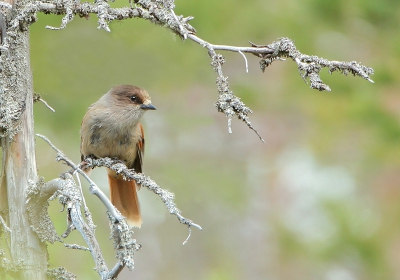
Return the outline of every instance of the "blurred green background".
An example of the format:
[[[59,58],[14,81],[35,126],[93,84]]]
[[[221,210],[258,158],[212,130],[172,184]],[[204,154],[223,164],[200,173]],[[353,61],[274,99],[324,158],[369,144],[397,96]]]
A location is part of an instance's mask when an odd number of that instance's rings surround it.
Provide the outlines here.
[[[146,189],[139,191],[144,222],[141,230],[135,230],[135,237],[143,247],[135,256],[135,271],[124,270],[119,279],[194,279],[209,280],[242,279],[315,279],[338,280],[373,279],[400,279],[400,79],[398,73],[400,62],[400,1],[390,0],[379,1],[367,0],[243,1],[235,0],[201,1],[176,0],[176,13],[195,17],[191,23],[198,31],[197,35],[211,43],[247,46],[249,40],[257,44],[267,44],[283,36],[291,38],[301,52],[320,56],[332,60],[355,60],[375,69],[374,85],[362,79],[324,72],[321,77],[331,88],[333,92],[320,92],[310,89],[299,76],[295,62],[274,62],[263,74],[259,69],[257,58],[249,55],[249,74],[245,73],[245,62],[238,53],[222,53],[228,59],[223,69],[230,80],[232,90],[255,111],[250,120],[266,140],[266,145],[240,121],[233,121],[233,135],[228,134],[225,116],[217,112],[213,105],[217,98],[216,77],[205,49],[190,41],[183,42],[166,29],[139,19],[110,23],[111,33],[96,29],[96,16],[88,20],[77,17],[62,31],[45,30],[45,25],[60,26],[61,17],[39,14],[38,22],[31,26],[31,58],[35,89],[57,112],[53,113],[40,103],[35,104],[35,131],[48,137],[73,160],[79,161],[80,123],[86,109],[111,87],[120,84],[134,84],[147,89],[157,110],[145,114],[146,144],[144,171],[161,186],[175,193],[177,205],[186,216],[202,226],[204,231],[194,229],[188,244],[181,246],[189,231],[169,214],[161,201]],[[62,265],[82,279],[98,279],[89,252],[67,250],[61,244],[49,245],[50,265],[54,267]],[[115,262],[104,208],[97,199],[86,192],[86,198],[98,226],[96,231],[109,266],[113,266]],[[36,139],[39,174],[50,180],[69,168],[54,161],[55,152],[40,139]],[[59,234],[66,230],[65,213],[60,213],[61,206],[53,201],[51,209]],[[92,177],[108,193],[108,186],[104,169],[94,170]],[[77,231],[66,242],[84,244]],[[128,2],[120,1],[113,6],[125,6]]]

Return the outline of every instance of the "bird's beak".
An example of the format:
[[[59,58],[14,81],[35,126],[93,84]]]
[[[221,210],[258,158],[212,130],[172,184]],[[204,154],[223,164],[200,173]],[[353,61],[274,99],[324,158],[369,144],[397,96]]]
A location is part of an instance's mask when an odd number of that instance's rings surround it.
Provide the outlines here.
[[[143,104],[139,107],[142,109],[147,110],[156,110],[156,107],[150,103],[146,103],[148,104]]]

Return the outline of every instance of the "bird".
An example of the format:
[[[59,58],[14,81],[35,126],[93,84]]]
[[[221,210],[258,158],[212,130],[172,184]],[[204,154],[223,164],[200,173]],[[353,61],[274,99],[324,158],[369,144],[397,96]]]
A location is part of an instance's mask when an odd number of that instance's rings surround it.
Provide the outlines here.
[[[142,173],[145,144],[144,130],[140,121],[145,112],[149,110],[156,110],[147,91],[139,87],[132,85],[119,85],[112,88],[97,101],[90,106],[83,118],[80,131],[81,139],[80,151],[82,161],[89,156],[97,158],[101,158],[108,157],[124,161],[127,167],[135,170],[135,172]],[[130,181],[124,180],[121,175],[117,175],[115,171],[107,169],[110,192],[110,199],[113,204],[127,220],[128,224],[135,227],[141,227],[142,221],[140,207],[137,192],[141,187],[134,180]]]

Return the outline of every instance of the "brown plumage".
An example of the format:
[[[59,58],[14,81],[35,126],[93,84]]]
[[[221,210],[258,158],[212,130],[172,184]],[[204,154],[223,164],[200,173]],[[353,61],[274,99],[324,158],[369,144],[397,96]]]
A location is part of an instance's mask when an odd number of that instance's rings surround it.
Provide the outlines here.
[[[157,109],[151,103],[150,97],[146,91],[138,87],[130,85],[121,85],[113,88],[99,99],[99,100],[90,106],[82,121],[81,130],[81,154],[82,160],[87,156],[91,155],[99,158],[104,157],[116,158],[125,162],[128,168],[133,168],[137,172],[142,172],[142,168],[145,144],[143,128],[139,121],[143,115],[145,111]],[[136,185],[135,181],[125,181],[112,170],[107,169],[110,189],[111,200],[113,204],[127,219],[130,224],[134,226],[140,227],[142,222],[141,218],[139,201],[137,195],[137,190],[141,187]]]

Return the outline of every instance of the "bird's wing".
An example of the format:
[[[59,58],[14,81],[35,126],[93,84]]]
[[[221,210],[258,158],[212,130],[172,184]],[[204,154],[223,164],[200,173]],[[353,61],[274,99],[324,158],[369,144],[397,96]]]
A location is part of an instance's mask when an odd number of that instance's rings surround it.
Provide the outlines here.
[[[133,163],[133,167],[137,173],[142,173],[143,159],[144,155],[145,143],[143,126],[139,123],[138,128],[140,131],[140,136],[138,142],[136,143],[137,149],[137,155]]]

